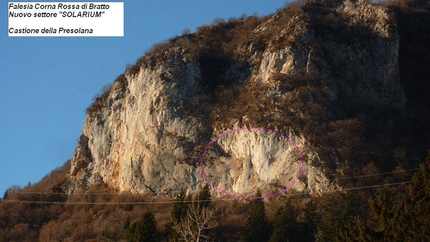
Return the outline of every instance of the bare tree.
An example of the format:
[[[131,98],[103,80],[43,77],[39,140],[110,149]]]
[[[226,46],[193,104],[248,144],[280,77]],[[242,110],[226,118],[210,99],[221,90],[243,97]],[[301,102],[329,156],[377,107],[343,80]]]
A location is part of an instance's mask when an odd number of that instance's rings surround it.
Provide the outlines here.
[[[191,31],[190,30],[188,27],[184,28],[182,31],[182,35],[189,35]]]
[[[215,220],[215,210],[207,207],[194,206],[190,206],[188,210],[187,215],[183,220],[179,222],[175,222],[173,228],[176,232],[178,236],[178,241],[195,242],[204,242],[211,241],[211,230],[215,229],[218,226]]]
[[[222,18],[215,18],[211,24],[213,26],[214,26],[225,23],[225,20]]]

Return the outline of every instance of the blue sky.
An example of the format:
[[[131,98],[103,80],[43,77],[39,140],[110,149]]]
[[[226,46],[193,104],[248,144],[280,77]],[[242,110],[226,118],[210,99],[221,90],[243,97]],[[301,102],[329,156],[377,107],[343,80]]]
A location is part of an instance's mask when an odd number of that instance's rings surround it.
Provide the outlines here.
[[[193,33],[198,26],[209,24],[216,18],[240,17],[243,13],[265,15],[272,13],[285,4],[286,0],[220,0],[212,1],[190,0],[158,0],[150,1],[143,0],[124,2],[124,37],[107,38],[103,37],[94,38],[80,37],[8,38],[7,33],[7,1],[0,5],[1,18],[0,51],[1,84],[0,89],[0,197],[5,189],[13,185],[25,186],[29,182],[34,183],[72,157],[85,120],[85,110],[90,105],[93,98],[105,84],[112,82],[119,74],[123,73],[127,64],[132,64],[156,43],[181,34],[183,29],[188,27]]]

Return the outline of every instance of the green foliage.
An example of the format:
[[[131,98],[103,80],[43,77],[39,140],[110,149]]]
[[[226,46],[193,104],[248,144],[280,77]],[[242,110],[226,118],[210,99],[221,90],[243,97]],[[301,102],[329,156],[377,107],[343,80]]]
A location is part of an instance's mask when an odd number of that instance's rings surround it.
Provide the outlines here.
[[[176,199],[176,203],[174,205],[171,213],[171,217],[173,222],[180,222],[186,215],[188,204],[186,201],[186,197],[185,190],[183,189],[181,189],[180,193],[177,197]]]
[[[180,223],[187,216],[188,204],[186,201],[186,197],[185,190],[181,189],[180,193],[178,195],[171,211],[170,220],[166,225],[165,229],[166,237],[171,241],[176,241],[178,235],[174,229],[174,225]]]
[[[287,241],[291,242],[296,241],[302,241],[300,238],[301,235],[299,230],[299,226],[296,220],[297,216],[297,212],[293,206],[290,199],[284,207],[283,207],[278,210],[273,225],[273,232],[269,241],[272,242],[283,242]]]
[[[129,216],[128,216],[124,224],[123,229],[126,230],[131,226],[131,221]]]
[[[205,208],[209,207],[211,198],[210,190],[210,186],[207,184],[206,184],[199,193],[196,198],[197,202],[196,201],[197,206],[201,208]]]
[[[405,206],[404,211],[405,217],[409,219],[401,222],[401,226],[408,226],[406,231],[408,236],[414,241],[424,241],[430,237],[430,170],[430,158],[427,164],[427,166],[421,165],[420,171],[413,179],[413,183],[412,187],[410,191],[410,198],[407,202]]]
[[[126,240],[129,242],[153,242],[157,241],[156,232],[157,234],[157,227],[154,215],[152,212],[145,212],[142,217],[140,221],[135,222],[132,224],[130,224],[130,220],[128,217],[125,223],[124,227],[126,230]]]
[[[369,200],[370,207],[370,211],[372,214],[372,219],[371,217],[372,222],[376,225],[375,231],[379,232],[382,237],[396,237],[390,232],[393,232],[393,225],[395,225],[391,223],[395,217],[398,209],[394,200],[390,199],[392,195],[391,191],[387,188],[381,189],[376,197]]]
[[[243,235],[241,241],[244,242],[264,242],[269,240],[271,231],[271,226],[267,217],[264,202],[262,199],[255,199],[250,202],[250,206],[251,206],[249,211],[245,229],[244,228]],[[255,196],[260,197],[262,192],[258,191]]]
[[[346,229],[347,225],[353,220],[356,215],[355,207],[354,203],[355,199],[352,194],[347,192],[348,193],[342,194],[338,198],[334,197],[331,199],[337,199],[332,201],[328,206],[324,207],[321,215],[322,219],[317,226],[318,231],[317,236],[317,240],[324,241],[342,241],[342,234]]]
[[[358,241],[427,241],[430,236],[430,203],[430,167],[422,164],[419,172],[414,176],[412,185],[409,190],[409,195],[400,200],[395,197],[395,193],[386,187],[380,190],[377,195],[369,200],[370,210],[370,219],[366,222],[362,217],[357,217],[354,221],[350,221],[345,231],[341,236],[342,240]]]
[[[304,215],[304,219],[303,223],[300,224],[301,229],[300,230],[301,232],[300,237],[300,241],[306,242],[309,241],[315,241],[314,235],[317,233],[317,222],[318,220],[317,205],[314,201],[310,200],[311,201],[307,202],[303,211]]]

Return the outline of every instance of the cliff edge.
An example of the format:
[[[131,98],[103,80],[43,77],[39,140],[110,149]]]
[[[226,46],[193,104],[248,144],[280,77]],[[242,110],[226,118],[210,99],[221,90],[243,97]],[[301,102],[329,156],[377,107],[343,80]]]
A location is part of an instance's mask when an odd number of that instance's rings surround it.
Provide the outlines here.
[[[192,193],[206,182],[201,171],[200,160],[206,147],[212,139],[229,130],[250,128],[225,135],[210,147],[205,157],[205,170],[214,185],[230,193],[248,196],[260,188],[267,195],[289,186],[300,174],[300,177],[289,190],[300,192],[318,193],[340,189],[332,179],[346,167],[366,158],[360,151],[367,138],[362,132],[364,124],[357,115],[364,110],[375,109],[401,113],[404,108],[405,97],[399,74],[399,37],[396,20],[386,8],[363,1],[333,1],[328,5],[315,1],[298,6],[296,2],[270,16],[234,19],[199,28],[195,33],[177,37],[156,46],[116,80],[108,91],[98,97],[90,108],[71,165],[68,191],[72,192],[101,184],[119,192],[148,193],[155,195],[176,195],[182,188]],[[262,127],[277,131],[289,137],[290,141],[263,130],[251,130],[251,127]]]

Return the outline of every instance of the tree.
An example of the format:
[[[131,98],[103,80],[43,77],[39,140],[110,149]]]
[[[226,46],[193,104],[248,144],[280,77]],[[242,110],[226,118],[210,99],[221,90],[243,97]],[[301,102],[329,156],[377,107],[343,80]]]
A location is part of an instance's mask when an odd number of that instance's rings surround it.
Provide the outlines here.
[[[157,230],[157,226],[155,218],[153,213],[151,212],[145,212],[142,218],[140,226],[141,232],[140,236],[141,240],[139,241],[143,241],[152,242],[157,240],[156,236]]]
[[[276,217],[273,226],[273,232],[270,239],[270,242],[298,241],[299,239],[300,232],[298,228],[298,224],[296,219],[297,217],[297,212],[293,206],[290,199],[285,205],[277,211]]]
[[[226,22],[225,21],[223,18],[215,18],[211,24],[213,26],[219,25]]]
[[[341,234],[341,238],[345,241],[427,241],[430,236],[430,167],[422,164],[418,173],[413,178],[412,184],[409,190],[409,195],[400,199],[395,196],[395,193],[386,187],[380,190],[377,195],[369,200],[370,214],[370,218],[367,222],[359,216],[347,225],[347,229]]]
[[[140,221],[135,222],[132,224],[130,224],[130,220],[128,217],[124,225],[124,227],[126,230],[126,240],[129,242],[153,242],[157,241],[156,233],[157,231],[157,227],[155,218],[153,213],[151,212],[145,212],[142,217]]]
[[[413,182],[410,191],[410,195],[408,200],[405,206],[405,212],[404,213],[408,215],[409,220],[407,221],[409,226],[406,232],[407,232],[412,241],[424,241],[430,238],[430,171],[430,152],[427,161],[427,166],[423,164],[421,165],[419,173],[413,177]]]
[[[125,230],[130,227],[131,223],[130,217],[128,216],[124,224],[123,229],[125,229]]]
[[[213,238],[212,233],[217,226],[217,224],[214,219],[215,217],[215,210],[209,207],[211,197],[209,189],[209,185],[205,185],[201,191],[196,195],[192,206],[188,206],[182,207],[178,205],[172,211],[173,222],[169,225],[171,233],[170,239],[174,241],[211,241]],[[185,193],[183,193],[177,198],[181,200],[185,198]],[[175,205],[180,204],[178,201]]]
[[[186,197],[185,190],[183,189],[182,188],[179,194],[176,198],[176,202],[175,202],[171,211],[171,217],[170,222],[167,223],[165,228],[165,232],[166,236],[169,241],[177,241],[178,237],[176,230],[174,226],[182,221],[186,216],[188,207],[188,203],[186,201]]]
[[[171,219],[172,217],[173,222],[179,222],[185,217],[188,206],[185,200],[186,200],[186,196],[185,191],[184,189],[181,189],[180,193],[178,196],[177,195],[176,202],[173,207],[171,214]]]
[[[377,197],[369,199],[370,211],[372,215],[371,220],[376,226],[374,231],[375,233],[376,239],[389,238],[395,239],[393,238],[397,237],[391,232],[394,232],[392,228],[393,224],[393,219],[397,216],[397,206],[391,198],[393,195],[389,189],[385,187],[379,191]]]
[[[312,200],[308,202],[307,202],[304,209],[304,221],[301,225],[301,241],[315,241],[315,237],[314,236],[317,231],[317,224],[318,218],[317,209],[317,205]]]
[[[131,221],[129,216],[128,216],[124,224],[123,228],[125,231],[125,236],[128,242],[131,237],[132,239],[134,233],[134,229],[131,228]]]
[[[266,214],[265,207],[264,203],[262,199],[255,199],[250,202],[251,207],[249,211],[247,220],[244,232],[241,241],[246,242],[263,242],[269,240],[271,227]],[[261,197],[261,192],[257,190],[256,197]]]
[[[16,192],[19,192],[22,188],[18,185],[14,185],[4,191],[3,199],[7,199],[11,195]]]
[[[404,213],[403,209],[407,207],[406,203],[403,201],[398,201],[393,198],[395,194],[386,187],[378,191],[380,192],[373,198],[369,199],[370,214],[370,218],[367,222],[359,216],[347,223],[344,230],[340,232],[337,238],[341,241],[417,241],[421,240],[408,240],[406,234],[409,229],[410,218]],[[400,204],[402,208],[398,208]]]
[[[206,184],[202,189],[197,196],[196,201],[197,199],[197,206],[202,207],[200,208],[205,208],[209,207],[211,198],[210,189],[210,188],[208,184]]]
[[[190,33],[190,29],[187,27],[182,30],[182,35],[189,35]]]
[[[175,231],[178,236],[179,241],[195,242],[206,241],[211,241],[213,240],[211,232],[215,229],[217,225],[214,220],[215,216],[215,210],[205,207],[201,208],[198,206],[190,206],[187,212],[187,216],[181,222],[175,223],[173,227]]]
[[[317,227],[318,232],[316,236],[318,241],[343,241],[342,237],[342,233],[346,230],[348,225],[354,218],[356,214],[354,200],[354,198],[351,193],[347,192],[342,194],[340,198],[336,204],[330,203],[327,207],[323,209],[322,218],[320,222]]]

